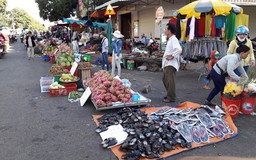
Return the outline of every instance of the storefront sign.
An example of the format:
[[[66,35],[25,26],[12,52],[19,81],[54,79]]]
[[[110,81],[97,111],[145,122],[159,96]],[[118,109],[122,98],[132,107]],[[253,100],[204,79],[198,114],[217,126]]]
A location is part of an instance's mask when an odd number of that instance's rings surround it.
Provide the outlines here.
[[[164,10],[162,6],[158,7],[158,9],[156,11],[156,17],[157,21],[161,21],[163,19],[164,15]]]
[[[104,16],[105,15],[116,15],[115,11],[114,10],[110,4],[107,6]]]
[[[88,99],[91,94],[91,91],[89,87],[87,87],[85,91],[81,97],[80,100],[80,105],[83,106],[84,106],[84,105]]]

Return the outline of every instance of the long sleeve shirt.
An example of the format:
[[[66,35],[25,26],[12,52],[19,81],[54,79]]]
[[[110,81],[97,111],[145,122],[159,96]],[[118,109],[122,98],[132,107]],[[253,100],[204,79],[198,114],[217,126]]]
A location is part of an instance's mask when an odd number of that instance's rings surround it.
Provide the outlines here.
[[[179,68],[179,60],[178,62],[179,57],[180,53],[181,55],[182,49],[178,40],[174,34],[173,36],[172,36],[168,39],[167,44],[162,60],[162,68],[164,68],[168,66],[173,66],[178,72]],[[167,61],[166,56],[169,56],[170,55],[174,57],[172,60],[168,60]]]
[[[255,60],[253,49],[252,43],[250,39],[246,38],[247,42],[244,44],[250,48],[250,52],[247,58],[243,60],[242,59],[243,65],[244,66],[249,66],[252,61],[256,61]],[[238,40],[232,40],[229,46],[227,53],[229,55],[235,53],[238,46],[237,41]]]
[[[102,53],[106,52],[107,54],[108,52],[108,40],[105,36],[102,40]]]
[[[121,53],[122,49],[122,40],[121,39],[117,39],[112,42],[112,43],[114,54],[116,54],[118,57]]]
[[[242,62],[242,61],[239,54],[235,53],[234,54],[225,56],[216,63],[213,68],[219,75],[221,75],[221,71],[217,66],[216,64],[218,64],[218,66],[234,80],[239,81],[240,79],[240,77],[239,76],[235,74],[234,70],[236,69],[240,72],[242,77],[244,77],[248,78],[248,77],[243,67]]]

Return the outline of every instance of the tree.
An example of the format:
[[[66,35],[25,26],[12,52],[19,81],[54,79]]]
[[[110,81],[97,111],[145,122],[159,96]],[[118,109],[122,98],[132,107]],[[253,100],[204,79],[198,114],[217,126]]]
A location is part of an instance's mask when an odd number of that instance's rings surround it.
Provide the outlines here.
[[[41,0],[36,0],[36,2],[38,5],[40,11],[39,13],[41,17],[45,20],[48,19],[51,21],[56,21],[63,18],[67,18],[71,16],[70,15],[77,6],[77,0],[47,0],[49,1]]]
[[[6,25],[7,23],[6,9],[7,5],[7,0],[0,0],[0,14],[1,12],[0,17],[0,25]]]
[[[15,28],[27,28],[31,30],[45,30],[44,26],[39,22],[37,21],[32,17],[25,11],[19,8],[15,8],[11,10],[10,15],[11,15],[13,19],[12,18],[12,23],[15,23]]]
[[[7,4],[7,0],[0,0],[0,13],[5,13],[6,11]]]

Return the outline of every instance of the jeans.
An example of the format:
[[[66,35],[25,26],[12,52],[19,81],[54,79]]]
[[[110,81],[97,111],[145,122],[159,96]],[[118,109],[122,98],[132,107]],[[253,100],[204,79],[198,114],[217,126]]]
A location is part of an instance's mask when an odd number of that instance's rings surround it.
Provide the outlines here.
[[[210,102],[211,102],[212,98],[213,99],[220,91],[222,96],[224,89],[224,88],[226,84],[225,77],[224,75],[219,75],[213,68],[210,73],[210,76],[214,84],[214,87],[207,98],[207,101]]]
[[[109,71],[109,67],[108,58],[108,53],[107,52],[103,52],[102,55],[102,69],[104,70],[105,69],[105,65],[107,65],[107,71]]]

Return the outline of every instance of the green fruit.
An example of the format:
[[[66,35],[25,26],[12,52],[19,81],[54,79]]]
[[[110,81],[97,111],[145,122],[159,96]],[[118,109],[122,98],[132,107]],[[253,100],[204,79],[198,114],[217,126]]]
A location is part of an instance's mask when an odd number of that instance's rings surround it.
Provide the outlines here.
[[[65,67],[67,65],[65,64],[67,63],[63,62],[62,61],[61,66]]]
[[[71,66],[70,62],[66,62],[66,66]]]
[[[73,61],[71,57],[68,57],[68,61],[71,62]]]

